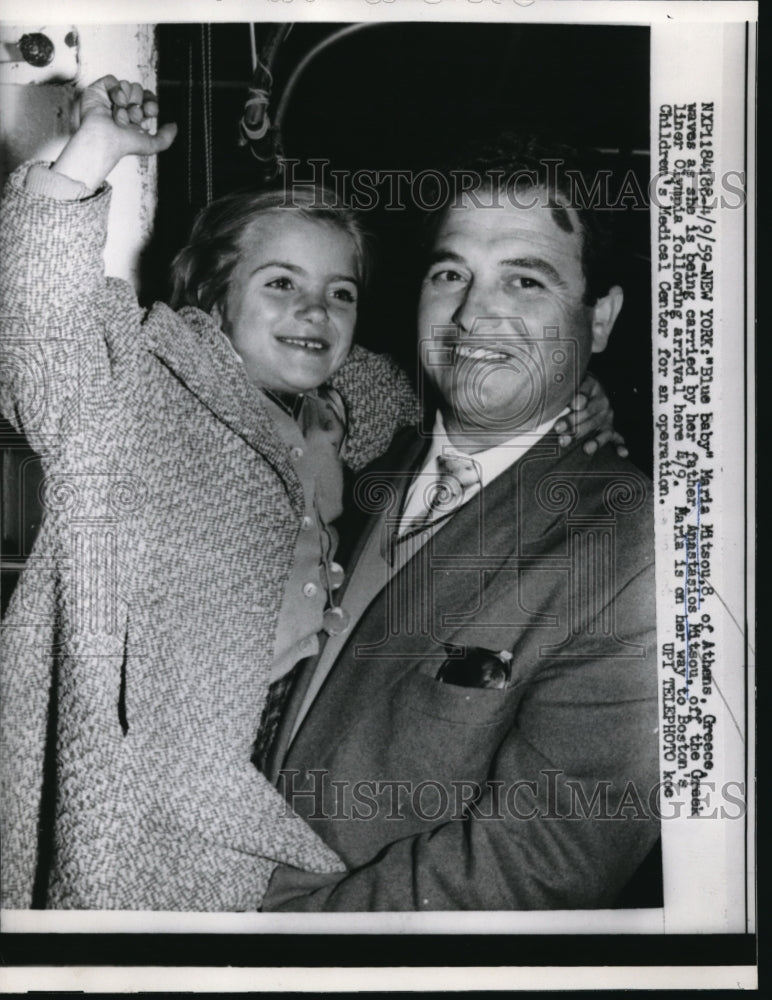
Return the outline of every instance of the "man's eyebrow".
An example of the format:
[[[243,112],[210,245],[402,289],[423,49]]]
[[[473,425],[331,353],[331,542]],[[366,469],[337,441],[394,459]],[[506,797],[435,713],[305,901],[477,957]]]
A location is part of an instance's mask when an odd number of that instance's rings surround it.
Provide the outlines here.
[[[433,251],[430,255],[428,259],[427,265],[430,266],[436,263],[441,262],[448,261],[461,264],[464,263],[464,258],[458,254],[440,247]]]
[[[503,267],[517,267],[535,271],[549,278],[556,284],[564,284],[564,280],[554,266],[544,259],[536,257],[519,257],[515,258],[509,258],[499,261],[499,265]]]

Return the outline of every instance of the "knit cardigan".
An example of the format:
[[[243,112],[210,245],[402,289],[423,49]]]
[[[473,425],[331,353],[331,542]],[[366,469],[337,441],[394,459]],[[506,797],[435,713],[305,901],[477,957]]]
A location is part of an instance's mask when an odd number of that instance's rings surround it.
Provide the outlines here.
[[[41,457],[44,515],[38,538],[10,604],[0,638],[0,827],[3,907],[247,910],[258,908],[273,867],[278,861],[319,873],[341,869],[339,858],[298,818],[250,760],[266,693],[279,609],[305,501],[290,457],[236,355],[212,317],[188,306],[177,313],[160,303],[145,314],[128,283],[104,277],[103,256],[110,189],[80,202],[56,201],[24,190],[25,166],[10,177],[2,210],[0,406]],[[346,403],[348,432],[341,457],[356,470],[385,450],[397,428],[416,419],[416,400],[404,375],[388,360],[357,348],[332,381]]]

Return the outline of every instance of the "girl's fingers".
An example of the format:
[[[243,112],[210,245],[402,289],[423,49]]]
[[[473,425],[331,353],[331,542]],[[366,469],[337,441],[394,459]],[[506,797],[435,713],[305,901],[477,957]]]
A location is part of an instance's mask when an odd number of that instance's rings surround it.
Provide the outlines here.
[[[137,107],[142,115],[149,117],[155,117],[158,113],[158,107],[156,95],[152,92],[143,88],[139,83],[132,83],[126,80],[121,80],[108,89],[108,95],[114,106],[121,108]],[[140,121],[133,113],[130,119],[136,123]]]
[[[600,416],[606,413],[613,414],[608,398],[604,395],[600,394],[589,399],[586,407],[582,410],[578,411],[578,419]]]
[[[153,119],[158,116],[159,108],[155,94],[151,91],[145,89],[138,83],[125,80],[118,81],[114,78],[109,78],[109,82],[114,83],[107,92],[112,104],[112,116],[115,123],[123,127],[131,125],[137,125],[147,132],[151,131],[152,125],[148,119]]]
[[[129,82],[125,80],[121,80],[110,92],[111,101],[120,107],[126,107],[130,102],[129,97],[131,90],[131,86]]]
[[[108,95],[114,107],[126,107],[128,103],[127,97],[122,89],[120,83],[108,91]]]
[[[600,383],[592,374],[592,373],[587,370],[579,388],[579,392],[583,393],[589,397],[594,396],[599,390]]]
[[[617,454],[621,457],[625,458],[629,456],[629,450],[626,445],[625,440],[623,435],[617,431],[615,431],[610,435],[610,440],[616,447]]]
[[[589,404],[590,395],[581,390],[575,394],[572,400],[571,407],[571,411],[579,411],[584,409]]]

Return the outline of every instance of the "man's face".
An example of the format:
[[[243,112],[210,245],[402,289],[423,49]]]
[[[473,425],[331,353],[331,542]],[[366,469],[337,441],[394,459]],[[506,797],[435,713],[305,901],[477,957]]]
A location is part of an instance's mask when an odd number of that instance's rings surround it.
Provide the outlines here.
[[[603,349],[621,301],[621,289],[617,306],[610,311],[601,299],[595,307],[584,304],[585,282],[581,264],[582,234],[577,216],[570,208],[562,213],[574,231],[560,228],[540,191],[519,201],[532,207],[518,207],[502,197],[496,207],[482,207],[468,200],[448,211],[437,235],[419,299],[418,330],[424,368],[444,400],[443,412],[449,433],[485,436],[492,433],[507,438],[556,417],[567,406],[583,377],[591,352]]]

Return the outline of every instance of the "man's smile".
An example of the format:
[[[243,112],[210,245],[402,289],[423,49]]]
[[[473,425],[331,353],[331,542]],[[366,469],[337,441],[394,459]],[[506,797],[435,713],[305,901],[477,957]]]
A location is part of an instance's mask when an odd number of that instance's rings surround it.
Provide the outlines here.
[[[475,361],[495,361],[499,360],[512,361],[522,353],[522,347],[517,347],[506,345],[497,345],[493,347],[484,347],[480,345],[457,344],[454,348],[454,363],[460,359],[467,359]]]

